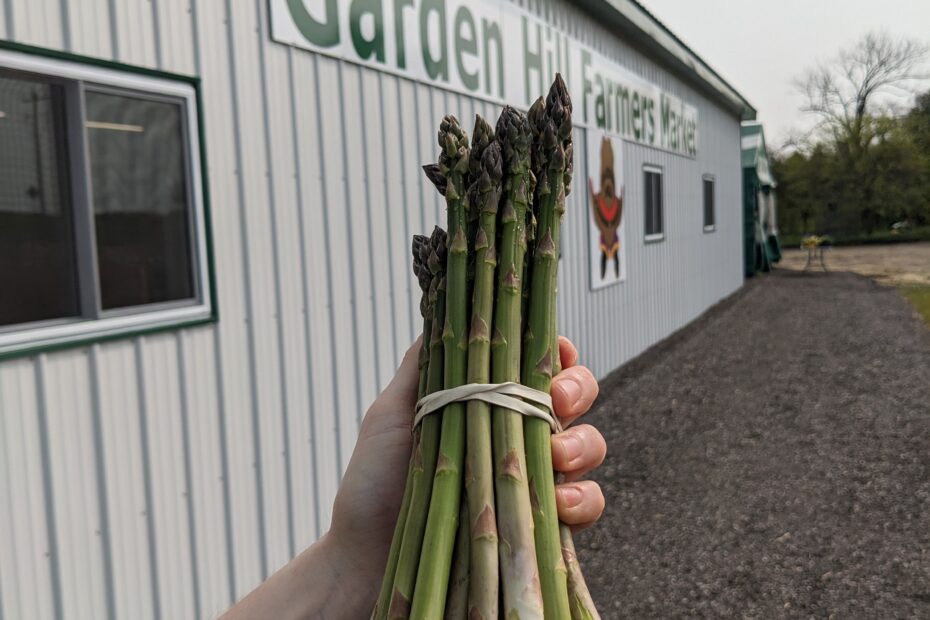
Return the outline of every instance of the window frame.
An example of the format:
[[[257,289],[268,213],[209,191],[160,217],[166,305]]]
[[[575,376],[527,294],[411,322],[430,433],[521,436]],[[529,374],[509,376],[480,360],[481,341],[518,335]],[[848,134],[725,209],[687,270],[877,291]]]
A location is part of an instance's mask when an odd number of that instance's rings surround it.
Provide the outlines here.
[[[661,166],[652,164],[644,164],[642,167],[643,176],[644,224],[644,234],[643,238],[645,243],[657,243],[665,240],[666,236],[665,228],[664,205],[664,170]],[[660,197],[659,198],[659,219],[661,223],[661,229],[659,232],[649,233],[647,229],[648,217],[650,206],[647,201],[646,181],[649,174],[657,174],[659,178]]]
[[[702,206],[702,224],[704,233],[716,232],[716,176],[707,172],[707,174],[702,175],[701,184]],[[712,187],[711,194],[711,207],[712,223],[708,225],[706,216],[707,212],[705,185],[707,181],[711,182]]]
[[[0,41],[0,70],[63,87],[65,156],[63,180],[67,183],[71,210],[79,309],[77,316],[0,326],[0,360],[8,358],[214,322],[218,320],[216,297],[200,82],[198,78],[141,68],[8,42]],[[86,90],[178,104],[181,110],[188,207],[189,245],[194,297],[185,299],[104,310],[100,298],[100,285],[96,257],[96,244],[84,97]]]

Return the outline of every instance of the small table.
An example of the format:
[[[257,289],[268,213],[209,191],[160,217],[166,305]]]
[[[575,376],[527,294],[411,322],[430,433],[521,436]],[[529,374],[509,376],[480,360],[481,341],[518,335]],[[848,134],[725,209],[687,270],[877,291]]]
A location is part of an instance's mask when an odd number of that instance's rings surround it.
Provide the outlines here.
[[[807,260],[803,271],[807,271],[815,259],[818,259],[821,266],[824,272],[828,272],[824,259],[824,249],[830,246],[818,245],[816,246],[802,246],[802,248],[807,250]]]

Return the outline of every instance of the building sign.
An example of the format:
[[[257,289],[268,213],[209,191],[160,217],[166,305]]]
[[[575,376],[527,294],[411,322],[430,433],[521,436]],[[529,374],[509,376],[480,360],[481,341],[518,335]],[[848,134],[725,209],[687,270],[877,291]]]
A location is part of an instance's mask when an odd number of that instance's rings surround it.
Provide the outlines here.
[[[622,176],[622,141],[612,137],[602,130],[590,129],[586,132],[588,184],[589,257],[591,289],[596,290],[626,279],[624,200],[624,188]]]
[[[630,141],[692,157],[697,153],[697,109],[659,88],[513,4],[500,0],[270,0],[272,36],[275,40],[492,101],[527,108],[538,95],[544,94],[555,72],[561,72],[575,103],[577,125],[596,129]]]

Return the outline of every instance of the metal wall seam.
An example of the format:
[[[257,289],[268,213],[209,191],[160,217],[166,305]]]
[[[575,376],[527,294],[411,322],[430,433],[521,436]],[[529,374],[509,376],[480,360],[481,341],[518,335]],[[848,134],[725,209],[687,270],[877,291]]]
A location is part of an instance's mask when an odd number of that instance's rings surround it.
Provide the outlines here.
[[[299,481],[304,475],[310,478],[307,488],[311,491],[309,511],[312,520],[313,540],[322,536],[320,512],[320,490],[318,466],[319,442],[316,441],[316,417],[317,409],[313,401],[313,396],[316,390],[315,367],[312,354],[311,337],[312,314],[309,290],[311,280],[308,271],[307,245],[305,231],[306,224],[304,215],[306,208],[302,178],[302,162],[299,144],[297,102],[295,85],[293,49],[289,47],[286,51],[287,63],[287,87],[289,107],[289,118],[291,126],[291,143],[293,162],[292,174],[294,182],[297,243],[299,251],[299,274],[303,328],[304,366],[306,370],[306,404],[307,424],[304,435],[295,432],[296,444],[292,444],[291,451],[296,458],[300,455],[300,447],[305,436],[307,445],[303,445],[307,460],[306,468],[297,467]],[[299,415],[299,409],[294,412]]]
[[[2,26],[5,38],[9,40],[14,40],[15,36],[14,31],[13,0],[2,0],[3,6],[3,10],[0,14],[0,26]]]
[[[284,307],[282,289],[283,268],[280,254],[289,249],[279,227],[279,214],[280,206],[275,188],[277,177],[274,170],[287,170],[288,166],[283,162],[275,161],[287,153],[287,149],[273,150],[269,98],[268,61],[266,57],[264,36],[265,24],[262,14],[263,3],[257,2],[255,8],[255,44],[258,50],[258,73],[261,95],[260,102],[263,134],[269,223],[271,239],[270,247],[273,289],[275,335],[278,361],[277,386],[280,391],[280,426],[283,449],[266,453],[270,461],[280,460],[283,470],[283,487],[286,540],[286,552],[272,561],[272,572],[296,554],[294,523],[293,491],[294,487],[289,446],[291,435],[289,427],[291,411],[288,384],[289,373],[295,366],[288,363],[285,330],[285,320],[293,315]],[[281,113],[275,115],[276,120],[286,116]],[[268,500],[273,509],[281,509]],[[287,261],[287,266],[293,265],[293,261]],[[269,415],[275,415],[273,408]]]
[[[203,19],[198,21],[201,26],[204,106],[210,113],[206,136],[211,180],[211,194],[215,215],[213,219],[217,288],[223,319],[216,326],[215,351],[220,416],[218,420],[223,434],[221,446],[225,469],[224,473],[229,505],[228,553],[232,560],[230,575],[231,599],[243,595],[261,578],[258,558],[262,544],[257,521],[253,444],[249,425],[250,411],[248,340],[247,316],[244,309],[243,276],[246,264],[241,242],[240,221],[237,217],[237,172],[234,143],[237,124],[232,115],[231,99],[235,96],[229,81],[228,32],[225,6],[213,3],[203,5]]]
[[[411,302],[418,285],[414,283],[412,269],[408,267],[408,249],[412,233],[409,226],[409,208],[405,198],[406,188],[404,179],[399,167],[404,156],[394,157],[403,148],[399,123],[399,112],[395,110],[397,102],[396,79],[383,73],[378,75],[379,125],[382,129],[381,149],[382,167],[381,174],[385,201],[384,206],[389,227],[388,247],[390,267],[390,299],[392,310],[392,329],[393,359],[396,363],[400,360],[407,345],[413,339],[420,316]]]
[[[342,341],[340,345],[333,343],[338,372],[341,408],[336,413],[342,431],[340,435],[340,479],[351,454],[357,429],[360,392],[363,386],[359,374],[360,363],[356,340],[357,323],[352,273],[352,265],[351,218],[345,211],[351,207],[350,198],[340,194],[339,187],[345,191],[347,170],[343,151],[346,147],[344,127],[344,97],[342,93],[340,61],[317,56],[317,79],[324,84],[335,84],[336,88],[317,87],[321,90],[319,111],[320,119],[321,159],[326,157],[327,188],[332,190],[328,201],[320,206],[326,213],[332,204],[335,212],[328,220],[327,239],[329,251],[327,268],[331,271],[332,295],[330,301],[335,309],[334,324],[334,337]]]
[[[91,377],[88,369],[86,349],[49,356],[45,364],[43,385],[47,414],[52,491],[57,497],[54,526],[60,543],[62,599],[62,608],[75,617],[100,618],[108,615],[103,564],[105,550],[101,538],[101,516],[99,511],[98,488],[95,478],[94,429],[91,399]]]
[[[53,598],[57,593],[52,586],[51,563],[56,560],[50,556],[43,488],[43,434],[36,418],[22,413],[37,410],[36,374],[34,360],[28,359],[15,361],[0,376],[0,550],[0,617],[13,619],[28,617],[47,618],[53,615]]]
[[[330,185],[329,163],[333,161],[326,157],[326,147],[325,130],[331,123],[324,123],[324,106],[323,89],[320,76],[322,64],[328,62],[319,55],[313,55],[316,134],[318,151],[317,157],[320,173],[321,198],[318,207],[322,215],[322,227],[321,234],[323,241],[325,273],[327,285],[327,305],[330,327],[326,344],[330,353],[334,425],[335,436],[336,476],[337,483],[341,480],[343,467],[349,452],[343,449],[344,435],[348,435],[350,431],[342,428],[342,412],[346,407],[350,412],[353,405],[352,400],[344,395],[339,378],[352,375],[341,362],[344,357],[339,355],[340,348],[335,345],[336,335],[343,335],[347,332],[337,326],[337,317],[346,317],[345,308],[342,304],[337,308],[335,279],[341,275],[334,270],[338,263],[333,261],[333,243],[332,226],[329,215],[330,194],[328,190]],[[343,284],[344,279],[338,281]]]
[[[107,617],[111,619],[116,618],[115,586],[113,576],[113,548],[110,527],[109,503],[103,434],[101,418],[100,387],[100,371],[98,361],[101,346],[95,345],[90,348],[88,359],[90,375],[90,412],[93,437],[95,474],[97,481],[97,502],[100,515],[100,528],[98,532],[102,547],[104,592],[107,608]]]
[[[389,178],[398,179],[401,187],[400,204],[394,203],[403,211],[404,233],[405,245],[411,239],[414,233],[414,215],[412,211],[415,202],[413,196],[419,191],[420,183],[407,181],[411,166],[403,166],[402,162],[407,161],[409,151],[417,149],[411,147],[406,135],[404,120],[404,108],[402,101],[404,86],[409,86],[408,82],[395,76],[382,75],[382,81],[389,81],[397,97],[385,97],[386,106],[395,106],[397,110],[396,118],[397,142],[399,150],[399,155],[398,159],[388,158],[393,173],[389,174]],[[401,260],[402,270],[406,274],[405,301],[410,302],[414,297],[414,292],[418,285],[414,281],[414,277],[405,260]],[[409,303],[408,310],[410,333],[415,335],[418,331],[417,322],[414,318],[413,304]],[[393,126],[391,116],[385,115],[385,127]],[[419,234],[430,234],[426,229],[417,232]],[[415,185],[416,191],[410,188]]]
[[[190,568],[192,578],[194,618],[201,618],[203,614],[203,607],[201,599],[202,579],[199,569],[200,544],[196,525],[193,474],[190,421],[189,394],[187,375],[187,365],[184,352],[184,333],[179,332],[175,336],[175,343],[179,400],[179,411],[181,426],[181,433],[184,479],[184,491],[183,495],[186,506],[187,525],[189,538]]]
[[[385,195],[378,190],[385,185],[381,175],[380,155],[382,148],[383,133],[376,121],[379,117],[378,75],[369,68],[361,68],[358,74],[357,86],[359,98],[360,122],[364,201],[367,213],[364,242],[367,252],[367,278],[370,285],[366,290],[367,307],[370,314],[371,337],[374,342],[372,359],[374,368],[374,382],[369,392],[363,395],[362,402],[368,402],[386,386],[395,368],[395,357],[392,353],[391,340],[382,335],[392,332],[390,291],[391,287],[388,245],[389,226],[386,218]],[[359,416],[364,415],[364,409],[360,408]]]
[[[363,354],[361,342],[377,350],[376,338],[372,326],[370,298],[371,290],[370,274],[366,274],[363,266],[371,249],[366,247],[363,241],[367,236],[369,206],[362,194],[367,183],[364,173],[364,150],[361,125],[365,123],[361,109],[361,94],[358,90],[358,72],[363,71],[360,67],[336,60],[337,87],[341,138],[343,200],[339,201],[345,221],[345,243],[339,247],[339,252],[347,266],[348,279],[347,283],[352,325],[348,331],[353,349],[352,362],[354,369],[356,408],[343,413],[354,419],[352,443],[345,452],[349,455],[362,418],[364,405],[374,393],[375,367],[371,355]]]
[[[152,493],[152,459],[149,447],[148,419],[145,378],[145,372],[143,368],[141,338],[133,340],[133,361],[136,372],[136,383],[139,401],[137,410],[139,414],[139,444],[142,462],[142,482],[145,500],[141,510],[146,529],[146,539],[148,543],[149,576],[152,595],[152,611],[155,618],[161,618],[161,590],[159,582],[158,557],[158,546],[155,540],[155,525],[153,521],[153,516],[155,508],[155,500]]]
[[[44,504],[43,509],[47,539],[47,549],[46,554],[49,559],[51,594],[55,620],[64,619],[65,598],[62,584],[62,556],[58,540],[57,518],[60,509],[56,509],[56,501],[52,478],[51,444],[49,434],[49,408],[47,394],[47,358],[43,353],[35,361],[36,410],[38,426],[39,444],[42,466],[42,488]]]

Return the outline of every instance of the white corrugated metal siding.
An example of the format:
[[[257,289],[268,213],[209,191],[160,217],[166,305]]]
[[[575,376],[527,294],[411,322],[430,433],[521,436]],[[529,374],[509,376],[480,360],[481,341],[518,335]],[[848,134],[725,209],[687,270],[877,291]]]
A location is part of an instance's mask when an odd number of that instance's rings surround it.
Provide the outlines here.
[[[271,42],[266,1],[193,3],[180,0],[1,0],[0,34],[8,40],[202,77],[220,322],[212,326],[0,362],[0,618],[182,618],[215,616],[325,531],[338,482],[351,451],[364,408],[385,383],[417,330],[415,287],[408,260],[408,238],[440,221],[443,204],[422,179],[418,164],[434,160],[436,122],[444,114],[496,116],[495,105]],[[600,377],[695,317],[741,285],[739,120],[615,37],[579,10],[563,3],[532,2],[524,6],[660,87],[699,108],[699,156],[691,159],[627,143],[623,154],[627,207],[627,282],[595,292],[589,291],[587,207],[580,179],[569,203],[561,269],[560,325],[578,345],[584,360]],[[643,244],[642,173],[642,164],[659,164],[665,171],[666,240]],[[702,231],[701,175],[717,175],[717,232]],[[585,153],[584,131],[576,131],[576,153]],[[576,178],[586,177],[584,157],[576,157]]]

